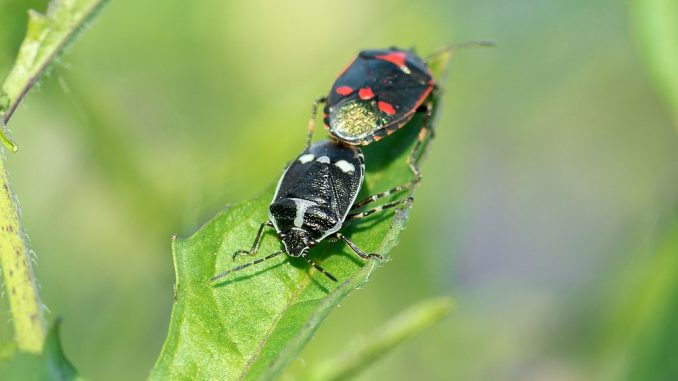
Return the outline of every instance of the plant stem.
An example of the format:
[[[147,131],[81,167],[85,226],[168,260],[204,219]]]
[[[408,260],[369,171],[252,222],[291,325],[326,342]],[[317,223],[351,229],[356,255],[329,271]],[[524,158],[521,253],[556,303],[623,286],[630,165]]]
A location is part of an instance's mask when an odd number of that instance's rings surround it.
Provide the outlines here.
[[[77,34],[85,23],[92,18],[107,0],[51,0],[45,15],[30,9],[26,35],[19,50],[15,64],[0,87],[0,139],[11,151],[17,151],[17,146],[6,134],[5,127],[23,99],[45,71],[66,46]]]
[[[5,126],[24,97],[48,67],[82,28],[86,21],[91,19],[107,0],[51,0],[45,15],[30,9],[26,35],[21,45],[14,65],[7,77],[0,86],[0,141],[12,151],[16,151],[17,147],[5,133]],[[17,204],[10,189],[3,156],[0,152],[0,264],[8,297],[15,334],[15,339],[18,349],[26,352],[41,353],[46,332],[42,306],[32,267],[30,254],[24,234],[19,222]]]
[[[46,331],[42,307],[31,263],[30,253],[18,217],[18,207],[10,188],[4,161],[4,156],[0,154],[0,264],[10,308],[17,346],[20,351],[36,353],[41,353]]]

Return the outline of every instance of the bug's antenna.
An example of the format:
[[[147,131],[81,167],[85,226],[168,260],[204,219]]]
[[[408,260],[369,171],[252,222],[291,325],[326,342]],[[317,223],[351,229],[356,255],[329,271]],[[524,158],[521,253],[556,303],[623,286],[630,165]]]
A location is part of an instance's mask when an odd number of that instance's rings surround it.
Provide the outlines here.
[[[302,257],[312,266],[334,282],[338,282],[338,280],[330,273],[325,270],[319,265],[306,256]]]
[[[231,269],[225,271],[216,275],[209,280],[211,281],[215,281],[219,279],[224,277],[229,274],[246,268],[251,266],[273,258],[280,254],[284,253],[284,249],[280,251],[276,252],[267,256],[242,265],[237,266]]]
[[[472,47],[493,47],[497,45],[494,41],[484,40],[472,40],[470,41],[466,41],[464,42],[451,44],[439,49],[428,55],[425,59],[426,62],[428,62],[440,55],[450,52],[457,49]]]

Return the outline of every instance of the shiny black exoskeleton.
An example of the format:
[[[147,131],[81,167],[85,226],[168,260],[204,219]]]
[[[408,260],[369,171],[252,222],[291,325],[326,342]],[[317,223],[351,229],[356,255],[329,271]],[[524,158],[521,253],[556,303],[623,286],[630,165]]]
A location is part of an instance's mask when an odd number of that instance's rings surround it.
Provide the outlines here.
[[[269,209],[269,218],[285,247],[287,254],[294,257],[303,256],[307,250],[326,237],[338,231],[341,227],[360,190],[363,181],[365,165],[363,155],[358,148],[338,144],[330,141],[325,141],[312,146],[301,155],[286,169],[276,189],[274,198]]]
[[[376,212],[402,204],[411,199],[399,200],[381,205],[375,208],[359,212],[353,211],[390,194],[393,190],[373,195],[357,203],[355,201],[363,182],[365,167],[363,155],[359,148],[332,141],[323,141],[311,145],[286,168],[277,186],[269,211],[269,221],[262,223],[258,231],[252,246],[249,250],[239,250],[233,254],[234,259],[241,254],[248,255],[256,255],[265,227],[273,227],[282,243],[284,249],[267,256],[226,271],[214,277],[213,280],[285,253],[293,257],[303,257],[310,264],[336,282],[334,277],[307,256],[309,249],[314,247],[321,241],[330,236],[343,240],[361,258],[382,258],[377,254],[366,254],[344,235],[339,232],[345,221],[364,217]]]

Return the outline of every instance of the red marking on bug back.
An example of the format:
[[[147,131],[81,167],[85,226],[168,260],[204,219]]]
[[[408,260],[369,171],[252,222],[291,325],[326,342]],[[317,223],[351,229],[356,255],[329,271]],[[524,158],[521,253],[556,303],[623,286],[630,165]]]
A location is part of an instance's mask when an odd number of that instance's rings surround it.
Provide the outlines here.
[[[354,91],[354,89],[348,86],[341,86],[335,89],[336,93],[343,96],[346,96],[350,94]]]
[[[399,67],[405,67],[405,61],[407,56],[406,53],[402,52],[393,52],[387,54],[374,56],[377,60],[378,59],[393,63]]]
[[[391,104],[387,103],[388,102],[379,101],[378,104],[378,108],[383,112],[389,115],[393,115],[396,114],[396,111]]]
[[[367,100],[371,99],[375,96],[371,88],[369,87],[364,87],[359,90],[359,97],[363,100]]]

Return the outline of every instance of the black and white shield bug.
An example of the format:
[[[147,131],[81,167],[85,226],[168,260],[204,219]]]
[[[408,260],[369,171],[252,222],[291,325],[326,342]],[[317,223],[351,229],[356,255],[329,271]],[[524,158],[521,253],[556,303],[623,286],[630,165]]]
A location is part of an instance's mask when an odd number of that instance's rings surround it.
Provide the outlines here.
[[[373,195],[357,203],[356,198],[363,183],[365,168],[362,152],[358,148],[333,141],[321,141],[310,146],[287,167],[279,181],[269,208],[269,220],[261,224],[251,248],[237,251],[233,255],[234,259],[240,255],[255,255],[259,249],[265,227],[270,227],[274,229],[282,244],[282,249],[267,256],[220,273],[211,279],[214,280],[285,253],[292,257],[302,257],[312,266],[334,281],[337,279],[308,257],[308,251],[324,239],[330,237],[343,240],[362,259],[381,258],[378,254],[366,254],[348,238],[339,232],[345,221],[364,217],[376,212],[408,202],[409,198],[386,203],[375,208],[359,212],[355,210],[394,192],[388,191]]]

